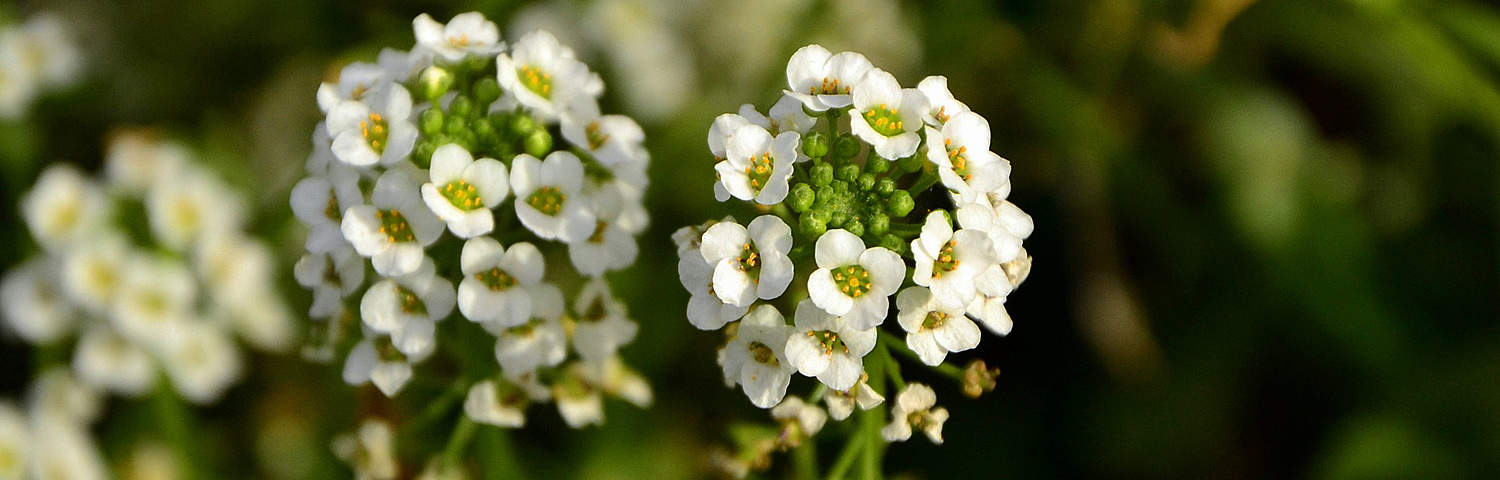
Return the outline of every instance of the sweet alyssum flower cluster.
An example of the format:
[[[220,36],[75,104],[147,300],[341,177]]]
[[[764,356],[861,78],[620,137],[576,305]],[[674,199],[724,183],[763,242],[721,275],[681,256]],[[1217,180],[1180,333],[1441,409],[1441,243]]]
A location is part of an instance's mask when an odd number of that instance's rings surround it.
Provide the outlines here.
[[[682,229],[676,234],[681,282],[692,295],[686,316],[700,330],[724,329],[728,343],[718,353],[727,386],[739,385],[755,406],[770,408],[784,428],[725,463],[740,471],[762,464],[769,447],[790,447],[820,430],[827,415],[840,420],[883,403],[887,380],[898,389],[889,424],[875,434],[887,441],[906,440],[915,426],[939,444],[946,415],[930,386],[904,383],[891,351],[960,379],[972,393],[993,387],[993,373],[976,360],[965,373],[944,362],[949,354],[975,348],[981,340],[980,324],[999,336],[1009,333],[1012,324],[1004,305],[1009,294],[1026,278],[1031,262],[1021,243],[1032,232],[1031,218],[1008,201],[1010,163],[991,151],[988,121],[952,97],[944,77],[928,77],[915,88],[902,88],[895,78],[855,52],[832,53],[816,44],[797,50],[787,65],[788,90],[764,115],[747,103],[736,113],[720,115],[709,129],[708,144],[717,164],[716,198],[747,201],[763,214],[743,225],[731,218]],[[811,398],[822,399],[827,411],[786,393],[795,373],[819,380]],[[915,199],[931,187],[942,188],[946,200],[917,211]]]
[[[462,344],[443,339],[487,334],[493,338],[493,362],[486,370],[461,372],[468,394],[464,409],[471,421],[507,427],[521,427],[528,403],[554,401],[567,424],[577,427],[603,422],[601,394],[610,393],[642,406],[651,403],[649,386],[618,359],[617,350],[634,339],[638,329],[602,275],[635,263],[638,236],[649,223],[643,204],[648,160],[641,128],[628,117],[602,114],[597,103],[604,83],[550,33],[536,30],[507,46],[495,25],[477,13],[465,13],[443,25],[424,14],[413,21],[417,44],[411,51],[383,50],[377,63],[352,63],[319,89],[318,101],[327,117],[317,128],[305,178],[293,190],[290,206],[308,228],[307,253],[296,265],[297,280],[314,293],[310,316],[317,320],[310,355],[328,357],[357,338],[344,363],[344,379],[351,384],[372,383],[387,396],[396,396],[413,376],[413,368],[441,348],[461,350]],[[567,284],[582,284],[569,296],[563,292]],[[456,311],[464,322],[445,322]]]
[[[21,24],[0,25],[0,120],[16,119],[25,115],[37,98],[48,92],[74,83],[79,75],[82,55],[63,22],[54,14],[44,13],[33,16]]]

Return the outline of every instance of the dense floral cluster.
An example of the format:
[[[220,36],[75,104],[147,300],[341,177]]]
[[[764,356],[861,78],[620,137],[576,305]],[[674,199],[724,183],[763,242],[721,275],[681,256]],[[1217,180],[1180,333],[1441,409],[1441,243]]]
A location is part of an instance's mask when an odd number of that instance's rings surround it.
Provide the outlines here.
[[[1002,336],[1011,331],[1011,320],[1004,306],[1007,296],[1026,278],[1031,262],[1021,243],[1032,231],[1031,218],[1008,201],[1010,163],[991,151],[988,121],[953,98],[943,77],[928,77],[915,88],[902,88],[895,78],[853,51],[834,54],[815,44],[796,51],[787,67],[788,90],[764,115],[747,103],[736,113],[720,115],[709,129],[708,144],[716,162],[715,197],[750,202],[763,214],[743,226],[732,218],[680,230],[677,235],[680,280],[692,296],[686,316],[700,330],[725,329],[727,344],[718,352],[727,386],[739,385],[755,406],[772,409],[777,418],[797,419],[794,438],[817,433],[816,408],[786,393],[794,373],[819,379],[817,393],[834,419],[847,418],[856,406],[867,410],[883,402],[884,385],[866,365],[873,351],[888,359],[887,350],[903,353],[929,366],[941,366],[948,354],[976,348],[982,336],[977,323]],[[946,411],[935,407],[935,396],[929,386],[901,383],[897,367],[885,374],[901,389],[883,436],[888,441],[906,440],[913,426],[922,427],[938,443]],[[939,184],[947,200],[914,215],[920,194]],[[891,296],[895,295],[895,322],[905,334],[903,345],[886,345],[898,337],[880,329],[891,316]]]
[[[49,91],[75,83],[80,70],[82,55],[64,23],[53,14],[37,14],[20,25],[0,25],[0,120],[16,119],[25,115],[38,97]]]
[[[464,410],[473,421],[508,427],[522,426],[527,403],[555,401],[564,419],[574,428],[602,422],[601,393],[610,393],[644,406],[652,397],[643,379],[619,362],[617,350],[634,339],[637,327],[602,275],[635,263],[638,236],[649,222],[643,205],[648,157],[641,128],[628,117],[601,114],[597,101],[604,83],[547,31],[530,32],[508,46],[495,25],[477,13],[465,13],[442,25],[425,14],[413,21],[417,45],[410,51],[383,50],[377,63],[352,63],[319,89],[318,102],[327,116],[316,129],[306,177],[293,190],[290,206],[309,230],[306,255],[296,264],[297,281],[314,292],[310,316],[318,322],[309,354],[326,358],[354,342],[344,363],[344,379],[351,384],[372,383],[387,396],[396,396],[413,375],[413,368],[442,347],[460,348],[440,340],[438,325],[455,312],[493,336],[496,371],[471,386]],[[570,282],[580,285],[569,303],[562,287]]]

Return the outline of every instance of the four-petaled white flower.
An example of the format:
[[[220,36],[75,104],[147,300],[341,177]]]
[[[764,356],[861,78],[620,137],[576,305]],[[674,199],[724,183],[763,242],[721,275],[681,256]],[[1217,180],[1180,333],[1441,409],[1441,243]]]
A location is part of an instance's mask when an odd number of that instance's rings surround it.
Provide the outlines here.
[[[915,284],[931,288],[933,296],[941,303],[951,309],[960,309],[968,305],[976,295],[975,278],[994,265],[994,247],[989,237],[985,232],[969,229],[954,231],[944,211],[932,211],[925,220],[920,237],[912,241],[911,248],[915,262],[915,266],[912,277]]]
[[[576,324],[572,332],[574,349],[585,362],[601,362],[614,355],[620,346],[631,342],[637,334],[639,326],[629,319],[625,305],[614,298],[608,283],[601,278],[595,278],[584,286],[576,298],[574,306]]]
[[[587,239],[596,227],[596,220],[587,207],[581,193],[584,176],[583,165],[576,155],[565,151],[557,151],[548,155],[544,161],[526,154],[516,156],[513,160],[511,174],[511,184],[516,196],[515,207],[517,214],[523,225],[541,238],[569,243]]]
[[[414,19],[413,24],[417,47],[435,52],[444,62],[455,63],[470,57],[484,57],[497,54],[504,49],[505,45],[500,39],[499,31],[496,25],[477,12],[469,12],[454,16],[445,26],[424,13]]]
[[[789,60],[786,71],[789,87],[786,93],[798,99],[810,110],[820,112],[833,108],[842,108],[851,105],[851,88],[861,81],[874,67],[863,55],[853,52],[832,53],[820,45],[813,44],[800,48]]]
[[[928,108],[928,102],[924,94],[916,89],[903,89],[891,74],[879,69],[873,69],[851,90],[854,109],[850,123],[851,129],[856,136],[873,146],[876,155],[889,160],[901,159],[915,153],[921,141],[920,131],[924,125],[920,118]]]
[[[782,401],[795,368],[787,360],[784,350],[792,330],[778,310],[770,305],[760,305],[750,311],[740,322],[736,336],[726,345],[722,365],[726,379],[731,379],[740,384],[753,404],[761,408],[772,408]]]
[[[208,237],[239,231],[245,214],[241,199],[226,184],[202,168],[181,168],[169,179],[163,181],[148,193],[145,201],[148,220],[155,239],[173,250],[184,251],[194,243]]]
[[[945,408],[935,407],[936,397],[930,386],[918,383],[911,383],[896,396],[892,410],[892,422],[881,430],[882,436],[889,442],[904,441],[910,438],[914,426],[922,430],[934,444],[943,444],[942,428],[949,415]]]
[[[863,357],[875,347],[877,333],[874,329],[856,329],[842,318],[830,314],[805,299],[797,305],[795,312],[795,328],[786,344],[786,358],[804,376],[815,377],[830,388],[836,390],[846,390],[854,386],[864,372]]]
[[[822,409],[813,404],[808,403],[796,396],[788,396],[771,410],[771,416],[782,425],[782,438],[791,445],[799,444],[802,439],[816,435],[825,424],[828,416]]]
[[[526,395],[514,385],[492,379],[486,379],[472,386],[465,400],[464,409],[466,415],[476,422],[502,427],[515,428],[523,427],[525,423],[524,410],[528,401]]]
[[[608,271],[618,270],[633,264],[640,252],[633,233],[627,229],[630,219],[625,216],[626,203],[639,204],[638,200],[626,201],[619,182],[608,182],[589,190],[585,197],[590,212],[596,219],[595,228],[591,234],[585,238],[568,244],[569,258],[576,269],[583,275],[597,277]]]
[[[150,356],[144,349],[122,337],[106,326],[100,325],[83,330],[74,349],[73,370],[81,382],[105,390],[132,397],[138,397],[148,392],[156,381],[155,370]]]
[[[28,261],[8,272],[0,282],[0,313],[9,329],[26,341],[37,344],[48,344],[58,341],[71,331],[73,324],[73,308],[63,300],[54,266],[40,259]]]
[[[852,413],[856,405],[862,410],[868,410],[883,403],[886,399],[868,385],[868,375],[862,375],[860,381],[853,387],[846,390],[827,390],[824,400],[827,406],[830,416],[837,420],[847,419]]]
[[[378,164],[389,166],[401,161],[411,153],[418,136],[417,128],[411,121],[413,101],[409,92],[399,84],[391,84],[382,94],[366,101],[346,100],[339,103],[329,110],[325,126],[333,140],[331,147],[337,159],[354,166],[365,167]]]
[[[554,367],[565,361],[567,350],[567,337],[560,320],[566,308],[562,293],[558,287],[552,284],[542,284],[530,289],[529,295],[532,303],[531,319],[526,323],[502,330],[490,329],[491,333],[496,334],[495,356],[505,376],[513,379],[533,373],[540,366]]]
[[[325,115],[341,102],[348,101],[362,101],[368,97],[384,93],[384,88],[392,84],[391,72],[378,63],[352,62],[342,68],[336,82],[325,82],[320,84],[316,94],[317,102]]]
[[[59,164],[48,167],[38,178],[34,187],[21,200],[22,214],[33,236],[46,249],[60,249],[82,239],[98,227],[107,214],[108,203],[101,189],[71,165]]]
[[[371,259],[376,272],[387,277],[404,275],[415,271],[422,263],[426,246],[435,242],[442,233],[444,225],[421,200],[415,183],[405,170],[388,170],[376,181],[369,205],[354,206],[345,211],[341,226],[345,237],[360,255]]]
[[[394,434],[388,423],[377,418],[363,421],[357,433],[346,433],[334,439],[333,450],[338,457],[351,464],[357,480],[394,480],[399,473],[399,466],[395,457]]]
[[[765,128],[774,135],[784,132],[795,132],[805,135],[816,124],[817,119],[807,114],[801,101],[790,95],[784,95],[769,109],[768,114],[763,115],[751,104],[745,104],[740,107],[738,115],[751,123]]]
[[[364,325],[372,331],[390,336],[395,347],[405,355],[425,357],[435,348],[435,323],[444,319],[451,313],[455,304],[455,289],[448,280],[435,274],[435,267],[432,261],[424,258],[419,268],[411,273],[397,277],[383,279],[370,287],[361,299],[360,312]]]
[[[560,128],[562,135],[569,143],[586,151],[601,164],[607,167],[624,164],[640,163],[645,162],[649,155],[644,147],[645,134],[639,124],[629,117],[622,115],[602,115],[595,102],[578,102],[575,108],[562,115],[560,119]]]
[[[923,121],[935,127],[944,125],[954,115],[970,111],[969,107],[963,103],[955,99],[948,87],[948,79],[943,76],[929,76],[918,83],[917,89],[923,93],[929,101],[928,110],[923,113]]]
[[[341,231],[341,222],[346,209],[364,203],[364,197],[358,186],[359,174],[353,167],[340,163],[333,163],[328,166],[327,172],[323,175],[310,176],[298,182],[292,189],[290,200],[292,210],[297,219],[309,228],[306,246],[311,253],[328,253],[347,243]]]
[[[544,30],[538,30],[527,34],[515,43],[511,52],[500,54],[496,61],[497,78],[500,85],[521,105],[543,120],[553,121],[577,102],[594,101],[590,96],[592,78],[587,66],[577,60],[573,51],[562,45],[553,34]]]
[[[752,200],[763,205],[774,205],[780,203],[787,195],[789,188],[788,180],[792,172],[793,164],[799,160],[800,135],[795,132],[784,132],[774,137],[764,128],[757,125],[745,125],[736,128],[727,141],[726,150],[727,159],[715,165],[715,169],[724,188],[731,196],[744,200]]]
[[[906,344],[925,364],[933,366],[941,364],[949,352],[965,351],[977,347],[981,334],[978,326],[966,316],[964,308],[954,308],[943,305],[926,287],[908,287],[897,295],[898,320],[902,328],[907,331]]]
[[[727,323],[743,316],[748,310],[749,306],[737,306],[723,301],[717,294],[713,281],[714,267],[706,261],[698,249],[694,248],[681,253],[678,265],[678,271],[680,282],[689,292],[691,296],[687,309],[687,316],[690,323],[701,330],[714,330],[722,327]]]
[[[396,348],[389,337],[368,331],[364,338],[350,351],[342,372],[343,380],[350,385],[360,385],[372,382],[386,397],[393,397],[401,391],[412,376],[412,363],[424,360],[426,355],[407,355]]]
[[[162,357],[167,375],[176,391],[191,402],[201,405],[215,402],[242,374],[243,362],[231,337],[220,327],[205,321],[186,321],[172,327],[167,333],[167,347]]]
[[[488,233],[494,229],[494,218],[491,209],[497,206],[510,193],[509,174],[504,164],[492,158],[481,158],[476,161],[469,152],[457,144],[446,144],[433,151],[430,172],[431,181],[421,186],[422,197],[426,204],[438,217],[446,222],[450,231],[460,238],[470,238]]]
[[[184,323],[192,320],[194,303],[197,299],[197,284],[191,274],[181,262],[145,253],[135,253],[124,263],[124,276],[115,297],[110,317],[113,326],[124,336],[134,342],[159,352],[163,351],[168,344],[163,332],[170,332],[182,327]]]
[[[997,191],[1008,182],[1011,168],[1009,161],[988,150],[991,133],[987,121],[977,113],[964,112],[952,116],[941,128],[925,127],[928,144],[927,159],[936,165],[942,182],[958,200],[960,204],[975,202],[981,195]]]
[[[753,220],[747,228],[734,222],[721,222],[709,228],[703,235],[700,252],[704,260],[714,267],[713,280],[715,294],[725,303],[747,308],[757,298],[769,300],[782,296],[794,276],[793,265],[788,256],[792,243],[791,229],[783,220],[773,215],[764,215]]]
[[[899,255],[883,247],[866,247],[860,238],[842,229],[834,229],[824,233],[815,243],[815,258],[818,268],[809,277],[808,288],[812,303],[832,315],[842,317],[844,322],[856,329],[870,329],[883,323],[888,312],[888,297],[896,292],[906,275],[906,267]]]
[[[479,237],[468,240],[464,245],[461,254],[461,270],[464,277],[458,288],[458,307],[465,317],[478,323],[491,323],[501,329],[525,324],[532,316],[533,304],[530,289],[537,286],[543,275],[545,267],[541,252],[532,244],[524,242],[514,243],[507,249],[491,237]]]
[[[299,284],[313,291],[313,302],[309,309],[309,317],[315,319],[328,319],[334,317],[343,311],[344,307],[342,300],[355,293],[362,286],[365,276],[365,266],[362,260],[349,245],[324,254],[309,253],[301,258],[294,266],[294,275]]]

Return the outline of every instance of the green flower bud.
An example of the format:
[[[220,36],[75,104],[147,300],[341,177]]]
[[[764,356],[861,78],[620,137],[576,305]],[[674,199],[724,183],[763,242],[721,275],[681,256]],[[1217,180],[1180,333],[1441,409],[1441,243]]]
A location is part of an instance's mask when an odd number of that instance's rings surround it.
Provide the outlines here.
[[[826,135],[819,132],[813,132],[803,138],[803,151],[808,157],[816,159],[821,158],[827,154],[829,149],[829,141]]]
[[[526,153],[538,158],[542,158],[552,149],[553,143],[553,139],[550,133],[544,129],[537,129],[525,138],[524,145]]]
[[[865,232],[865,226],[861,220],[857,218],[853,218],[846,222],[842,228],[843,228],[850,233],[856,236],[863,236]]]
[[[482,119],[474,122],[471,129],[478,140],[485,144],[492,144],[497,142],[498,137],[492,124],[488,121]]]
[[[854,182],[860,173],[860,169],[858,165],[848,164],[840,167],[836,170],[834,176],[837,180],[841,180],[847,182]]]
[[[819,207],[826,205],[834,198],[835,192],[831,185],[825,185],[817,188],[814,206]]]
[[[473,84],[473,93],[476,104],[487,110],[490,105],[501,97],[501,89],[496,80],[493,76],[486,76]]]
[[[847,213],[841,212],[831,212],[829,221],[827,222],[830,227],[838,228],[842,228],[850,221],[850,217]]]
[[[472,130],[466,130],[454,135],[454,142],[471,152],[477,150],[478,144],[478,139]]]
[[[444,133],[450,136],[456,136],[464,132],[469,132],[469,123],[463,116],[454,116],[448,116],[445,118]]]
[[[870,191],[874,186],[876,182],[875,176],[870,173],[863,173],[858,176],[856,182],[856,188],[861,191]]]
[[[887,172],[892,168],[891,162],[882,158],[875,157],[871,157],[866,160],[865,170],[870,173],[877,174],[882,174]]]
[[[809,209],[813,204],[816,198],[813,190],[808,184],[800,183],[794,186],[791,190],[787,201],[789,208],[796,212],[803,212]]]
[[[895,190],[895,180],[889,177],[885,177],[877,180],[874,190],[876,193],[882,196],[890,196]]]
[[[813,166],[810,171],[810,175],[813,185],[821,187],[829,185],[834,176],[832,165],[827,163],[821,163]]]
[[[525,138],[531,134],[531,132],[537,129],[537,123],[530,115],[524,114],[516,114],[511,119],[510,126],[510,131],[513,136],[517,138]]]
[[[473,112],[474,106],[473,100],[466,96],[462,95],[457,95],[450,103],[448,107],[448,113],[454,116],[467,117]]]
[[[897,236],[896,235],[887,233],[880,237],[878,245],[879,246],[886,248],[900,255],[905,253],[907,243]]]
[[[813,211],[809,211],[803,213],[799,218],[799,223],[798,227],[803,235],[808,238],[816,238],[822,235],[827,229],[827,223],[826,219],[822,218]]]
[[[890,224],[890,220],[888,216],[881,212],[875,212],[867,215],[867,228],[870,234],[875,235],[883,235],[889,231]]]
[[[841,134],[837,139],[833,148],[835,158],[842,160],[852,158],[860,153],[862,147],[859,140],[851,134]]]
[[[899,159],[896,163],[901,172],[908,173],[915,172],[921,169],[922,165],[921,157],[914,155]]]
[[[417,92],[424,98],[429,101],[435,102],[450,89],[454,80],[453,75],[444,68],[437,66],[431,66],[426,68],[419,74],[418,81],[420,92]]]
[[[893,217],[904,217],[912,211],[915,206],[914,201],[908,192],[904,190],[896,190],[888,199],[886,205],[888,213]]]
[[[430,166],[432,156],[436,148],[436,146],[430,138],[429,140],[418,142],[413,149],[412,157],[417,166],[424,168]]]
[[[421,132],[425,135],[429,136],[436,135],[442,132],[445,119],[443,113],[438,109],[432,108],[422,112],[419,117],[419,123]]]
[[[845,181],[841,180],[836,180],[831,183],[831,186],[835,196],[841,196],[849,193],[850,189],[849,183]]]

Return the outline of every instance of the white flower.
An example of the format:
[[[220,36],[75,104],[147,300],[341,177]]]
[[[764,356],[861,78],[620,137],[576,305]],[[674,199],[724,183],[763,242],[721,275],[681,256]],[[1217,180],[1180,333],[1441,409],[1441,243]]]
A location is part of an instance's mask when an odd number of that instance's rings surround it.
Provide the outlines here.
[[[17,29],[8,29],[0,32],[0,119],[13,120],[24,116],[42,87],[37,74],[27,57],[29,53],[24,44],[24,35]]]
[[[781,296],[794,276],[793,265],[788,255],[792,245],[791,229],[783,220],[773,215],[763,215],[752,221],[748,228],[733,222],[721,222],[709,228],[702,237],[701,253],[705,261],[714,266],[713,282],[715,294],[725,303],[747,308],[757,298],[770,300]]]
[[[19,408],[8,400],[0,400],[0,479],[11,480],[19,480],[27,478],[27,470],[30,462],[33,438],[26,420]]]
[[[846,390],[852,387],[864,372],[862,358],[874,348],[877,334],[873,328],[860,330],[854,328],[842,318],[834,316],[813,305],[811,301],[804,300],[798,304],[795,313],[795,329],[786,344],[786,358],[804,376],[815,377],[830,388],[836,390]]]
[[[873,390],[868,384],[868,375],[862,375],[860,381],[852,388],[845,390],[828,390],[824,397],[830,416],[837,420],[847,419],[852,413],[856,405],[862,410],[868,410],[877,406],[884,402],[885,398]]]
[[[399,84],[393,84],[380,95],[365,101],[349,100],[342,101],[328,111],[326,126],[333,141],[331,148],[338,159],[351,165],[363,167],[379,164],[389,166],[403,160],[411,153],[418,135],[416,127],[411,121],[413,103],[410,93]]]
[[[77,377],[86,384],[126,396],[137,397],[149,392],[156,382],[155,370],[149,355],[137,345],[120,336],[107,327],[96,326],[83,331],[75,348],[72,366]]]
[[[317,101],[322,112],[326,114],[343,101],[362,101],[369,97],[385,93],[385,88],[392,84],[390,72],[379,63],[351,62],[341,69],[336,83],[326,82],[320,84],[316,94]],[[386,56],[383,50],[382,57]]]
[[[654,399],[649,385],[639,373],[631,369],[616,355],[597,362],[584,362],[572,364],[572,369],[583,381],[613,396],[623,399],[640,408],[649,408]]]
[[[601,164],[607,167],[624,164],[640,163],[645,162],[649,155],[644,147],[645,134],[641,127],[630,117],[622,115],[601,115],[596,104],[592,102],[579,102],[576,108],[561,116],[560,129],[563,136],[568,142],[588,152]]]
[[[517,214],[523,225],[542,238],[570,243],[585,239],[592,233],[596,225],[596,220],[586,207],[584,199],[580,196],[584,175],[582,163],[575,154],[564,151],[557,151],[548,155],[545,162],[527,154],[517,155],[513,160],[510,181],[516,195],[515,207]]]
[[[953,94],[949,91],[947,78],[943,76],[930,76],[920,81],[917,87],[929,100],[929,109],[923,113],[923,121],[935,127],[944,125],[952,116],[971,111],[968,106],[954,98]]]
[[[639,254],[639,248],[632,233],[625,228],[623,213],[626,201],[618,182],[610,182],[599,186],[586,194],[589,211],[597,218],[594,232],[584,239],[568,244],[570,261],[582,275],[597,277],[608,271],[623,269],[633,263]],[[639,200],[633,200],[629,203],[639,204]]]
[[[587,362],[601,362],[615,354],[619,347],[629,343],[636,337],[639,326],[628,318],[625,305],[613,297],[608,283],[602,278],[595,278],[586,284],[575,299],[574,309],[576,324],[572,332],[573,346],[583,360]]]
[[[941,364],[948,353],[968,350],[976,347],[980,340],[980,328],[966,317],[963,308],[953,308],[942,305],[928,289],[921,287],[908,287],[897,296],[898,320],[903,329],[907,331],[906,344],[925,364],[933,366]]]
[[[61,285],[68,298],[97,314],[107,314],[117,291],[125,278],[124,264],[129,247],[125,239],[116,232],[90,239],[64,253],[61,270]]]
[[[374,332],[390,335],[396,348],[408,356],[425,357],[433,350],[435,323],[447,317],[455,306],[455,290],[447,279],[435,275],[435,267],[430,259],[424,259],[420,268],[414,272],[399,277],[383,279],[370,287],[361,299],[360,312],[363,323]]]
[[[148,219],[155,239],[173,250],[184,251],[193,243],[209,235],[218,234],[239,230],[245,216],[245,206],[237,193],[209,172],[197,167],[180,168],[174,177],[160,182],[146,194],[146,204]]]
[[[146,129],[133,129],[118,132],[110,136],[104,159],[107,183],[133,194],[138,194],[152,188],[160,182],[170,180],[178,169],[189,163],[192,155],[185,146],[178,142],[161,139],[159,133]]]
[[[524,412],[527,396],[513,385],[506,384],[503,393],[498,382],[492,379],[488,379],[479,382],[471,387],[464,403],[465,414],[475,422],[502,427],[515,428],[523,427],[525,423]]]
[[[560,414],[569,427],[578,429],[591,425],[602,425],[604,420],[604,414],[601,395],[598,390],[579,379],[576,374],[559,382],[553,386],[553,396]]]
[[[816,124],[817,120],[806,113],[804,105],[798,98],[788,95],[783,95],[769,110],[767,116],[762,117],[752,107],[748,113],[743,105],[740,113],[753,122],[764,126],[774,135],[786,132],[795,132],[805,135]]]
[[[891,160],[903,158],[914,154],[921,141],[920,132],[924,124],[919,120],[928,108],[928,100],[918,89],[902,89],[895,78],[889,73],[879,69],[872,69],[853,89],[852,97],[855,112],[850,122],[854,134],[874,147],[876,154],[883,158]]]
[[[884,323],[888,310],[888,297],[898,289],[905,277],[906,267],[898,254],[882,247],[872,247],[867,249],[860,238],[842,229],[834,229],[824,233],[815,243],[815,258],[818,268],[809,276],[808,289],[812,302],[832,315],[842,317],[844,322],[856,329],[868,329]]]
[[[30,479],[103,480],[110,478],[104,459],[87,426],[56,418],[38,418],[33,414],[29,441],[31,446]]]
[[[514,96],[517,102],[542,119],[550,121],[559,117],[561,113],[576,101],[590,102],[592,76],[586,65],[577,60],[572,50],[560,44],[554,35],[544,30],[538,30],[527,34],[515,43],[511,52],[500,54],[496,61],[497,77],[499,83],[506,92]]]
[[[83,56],[74,40],[69,28],[57,15],[50,13],[40,13],[28,19],[21,27],[29,57],[34,63],[32,67],[43,84],[54,87],[67,85],[75,82],[83,63]]]
[[[994,264],[999,264],[1015,259],[1020,255],[1024,238],[1029,235],[1032,229],[1032,219],[1012,204],[1003,200],[1000,208],[991,208],[987,200],[981,199],[974,203],[961,204],[954,215],[962,229],[983,232],[989,238],[992,247]]]
[[[458,304],[460,312],[468,319],[481,323],[493,323],[497,327],[503,328],[525,324],[532,316],[533,304],[530,289],[537,286],[543,275],[545,267],[541,253],[534,245],[525,242],[515,243],[508,250],[491,237],[477,237],[467,241],[463,247],[460,260],[464,277],[458,288]]]
[[[754,124],[743,115],[732,113],[725,113],[716,117],[710,127],[707,139],[710,151],[716,159],[723,160],[727,158],[727,145],[730,137],[742,126]],[[753,111],[753,105],[745,105]],[[759,125],[765,127],[767,125]]]
[[[357,434],[347,433],[335,438],[332,449],[338,457],[350,463],[355,473],[355,478],[361,480],[394,480],[400,472],[395,456],[394,434],[390,426],[384,420],[373,419],[362,422]]]
[[[738,382],[753,404],[761,408],[771,408],[781,402],[795,369],[787,360],[784,350],[792,330],[778,310],[770,305],[760,305],[749,312],[741,321],[736,335],[726,346],[722,362],[725,378]]]
[[[290,198],[292,210],[298,220],[309,227],[306,248],[313,253],[328,253],[346,243],[341,230],[341,223],[346,209],[365,203],[358,184],[358,174],[353,168],[341,163],[332,163],[324,174],[307,177],[300,181],[293,187]]]
[[[494,220],[491,209],[497,206],[509,193],[509,174],[504,164],[492,158],[483,158],[475,160],[469,152],[457,144],[446,144],[433,151],[430,171],[431,181],[421,186],[422,196],[426,204],[436,215],[447,223],[449,229],[459,238],[470,238],[488,233],[493,230]]]
[[[299,284],[313,291],[313,301],[309,311],[309,317],[316,319],[325,319],[332,318],[342,312],[344,307],[342,300],[356,292],[363,283],[365,276],[365,264],[350,246],[346,245],[325,254],[310,253],[302,257],[294,266],[294,274]]]
[[[124,267],[124,278],[115,296],[110,318],[115,328],[127,339],[156,351],[170,345],[168,334],[192,319],[197,298],[197,284],[185,265],[176,260],[142,253],[129,258]]]
[[[0,284],[0,312],[9,328],[26,341],[35,344],[50,344],[59,340],[71,331],[73,323],[73,309],[65,300],[57,282],[56,273],[49,263],[38,258],[26,262],[6,273]]]
[[[911,247],[915,263],[913,282],[918,285],[930,287],[933,295],[939,302],[951,309],[961,309],[972,301],[976,293],[975,279],[994,264],[993,244],[985,232],[969,229],[953,230],[944,211],[938,210],[930,213],[924,223],[920,237],[912,241]]]
[[[45,169],[37,180],[34,187],[21,200],[22,215],[38,244],[51,251],[80,240],[97,229],[107,216],[108,202],[102,190],[75,168],[66,164],[56,164]]]
[[[727,160],[714,165],[720,182],[730,195],[741,200],[752,200],[763,205],[779,204],[786,196],[789,190],[788,180],[795,162],[799,160],[800,135],[795,132],[784,132],[774,137],[764,128],[756,125],[745,125],[737,128],[729,138],[726,147]]]
[[[167,373],[176,391],[191,402],[202,405],[216,401],[230,385],[237,381],[243,368],[238,349],[227,334],[214,325],[199,321],[188,321],[178,325],[170,332],[167,349],[162,359]]]
[[[863,55],[853,52],[842,52],[836,55],[819,45],[814,44],[800,48],[789,60],[786,71],[789,88],[786,93],[800,100],[809,110],[821,112],[833,108],[849,107],[851,101],[850,89],[862,80],[873,67]]]
[[[294,331],[296,324],[290,309],[279,294],[263,286],[259,289],[247,292],[229,304],[217,304],[214,308],[223,308],[221,314],[215,317],[223,327],[236,334],[254,348],[269,352],[283,352],[289,349],[296,338]]]
[[[368,335],[350,351],[342,373],[343,380],[350,385],[360,385],[368,382],[373,384],[387,397],[394,397],[412,377],[411,361],[420,361],[426,357],[409,357],[396,349],[388,337],[380,336],[372,338]]]
[[[272,254],[268,246],[258,240],[238,232],[211,235],[199,243],[192,253],[193,266],[214,302],[221,305],[242,305],[265,297],[272,288],[274,270]]]
[[[709,228],[720,221],[733,222],[736,220],[731,216],[727,216],[722,220],[710,220],[698,225],[691,225],[680,228],[672,233],[672,239],[677,248],[677,252],[679,256],[684,255],[687,251],[700,249],[701,245],[701,238],[703,234]]]
[[[787,433],[784,437],[799,439],[816,435],[826,423],[827,415],[821,408],[803,401],[799,396],[788,396],[771,410],[771,416],[784,425],[783,429],[795,427],[795,431]]]
[[[85,426],[97,420],[103,408],[103,398],[97,390],[78,381],[66,367],[48,367],[33,379],[28,389],[26,401],[29,415],[35,423],[42,418],[58,420],[62,423],[77,426]]]
[[[425,13],[418,16],[413,22],[417,46],[434,52],[446,62],[455,63],[470,57],[486,57],[504,51],[505,45],[500,39],[499,31],[496,25],[477,12],[469,12],[454,16],[446,25],[438,22]]]
[[[934,444],[943,444],[942,428],[949,415],[945,408],[939,407],[934,408],[937,396],[929,386],[918,383],[911,383],[898,394],[892,409],[892,422],[881,430],[882,436],[889,442],[904,441],[910,438],[913,426],[920,428]]]
[[[565,360],[567,353],[567,334],[559,321],[565,310],[563,295],[558,287],[552,284],[540,284],[526,292],[532,304],[530,321],[498,332],[491,330],[496,336],[495,357],[508,379],[531,373],[541,366],[557,366]]]
[[[952,116],[940,129],[925,127],[928,143],[927,159],[938,167],[938,172],[943,183],[963,203],[972,202],[978,195],[996,191],[1009,181],[1010,162],[989,151],[990,129],[986,120],[975,112],[965,112]]]
[[[420,266],[425,255],[424,247],[435,242],[442,233],[443,224],[423,203],[417,192],[417,187],[407,173],[399,170],[388,170],[376,182],[371,198],[371,205],[358,205],[346,210],[341,226],[344,236],[360,255],[371,259],[376,272],[384,276],[400,276],[414,271]]]
[[[724,302],[717,294],[713,282],[714,268],[703,257],[697,248],[679,254],[678,273],[682,284],[689,292],[691,296],[687,311],[687,316],[691,324],[702,330],[714,330],[722,327],[728,322],[742,317],[748,310],[749,306],[738,306]]]

